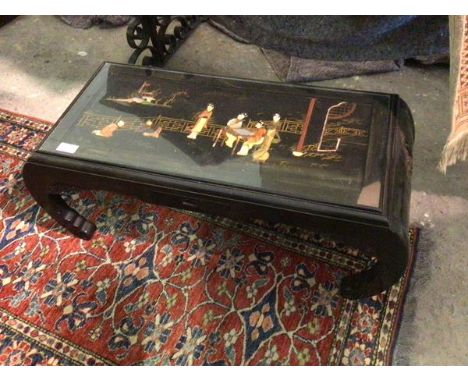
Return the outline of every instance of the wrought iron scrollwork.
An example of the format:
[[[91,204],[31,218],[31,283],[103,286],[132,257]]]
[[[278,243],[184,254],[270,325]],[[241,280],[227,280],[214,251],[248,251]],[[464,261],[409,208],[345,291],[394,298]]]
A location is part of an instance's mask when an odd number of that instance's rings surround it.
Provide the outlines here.
[[[187,38],[200,23],[207,20],[207,17],[201,16],[136,16],[129,24],[127,30],[127,39],[129,46],[135,50],[127,62],[135,64],[142,53],[148,50],[151,55],[142,57],[142,65],[159,66],[163,66],[166,62],[178,48],[183,41]]]

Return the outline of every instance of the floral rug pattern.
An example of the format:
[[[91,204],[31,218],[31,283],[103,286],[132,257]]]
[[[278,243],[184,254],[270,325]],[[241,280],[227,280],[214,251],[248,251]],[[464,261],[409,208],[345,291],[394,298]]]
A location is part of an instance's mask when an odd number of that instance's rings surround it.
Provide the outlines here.
[[[386,293],[358,301],[349,301],[338,296],[338,283],[343,276],[365,266],[369,259],[359,252],[325,239],[316,234],[284,225],[270,226],[263,222],[243,223],[146,204],[124,196],[102,192],[68,192],[66,198],[76,209],[96,222],[98,229],[92,240],[82,241],[63,231],[31,198],[22,181],[21,171],[24,161],[50,128],[52,124],[0,110],[0,316],[0,365],[97,365],[101,364],[192,365],[382,365],[391,363],[391,356],[415,251],[416,231],[411,231],[413,247],[406,275]]]

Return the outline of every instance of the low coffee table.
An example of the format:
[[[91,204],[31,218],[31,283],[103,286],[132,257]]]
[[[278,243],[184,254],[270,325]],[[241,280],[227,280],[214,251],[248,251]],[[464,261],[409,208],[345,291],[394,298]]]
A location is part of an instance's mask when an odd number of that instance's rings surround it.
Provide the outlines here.
[[[108,63],[104,63],[59,120],[47,138],[25,164],[23,172],[25,183],[36,201],[60,224],[79,238],[90,239],[96,229],[95,225],[66,204],[60,193],[71,188],[100,189],[132,195],[144,201],[243,220],[254,218],[304,227],[333,236],[375,257],[372,268],[344,277],[341,283],[341,292],[344,297],[355,299],[373,295],[387,289],[400,278],[406,267],[408,248],[408,218],[414,130],[411,115],[405,103],[396,95],[338,90],[208,76]]]

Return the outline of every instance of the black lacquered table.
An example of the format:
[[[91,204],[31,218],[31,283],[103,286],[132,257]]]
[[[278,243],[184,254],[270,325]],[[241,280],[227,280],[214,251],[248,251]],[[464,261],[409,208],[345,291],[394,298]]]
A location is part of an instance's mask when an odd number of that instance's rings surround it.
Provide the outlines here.
[[[406,267],[408,248],[408,218],[414,130],[411,115],[405,103],[396,95],[338,90],[208,76],[127,65],[104,63],[59,120],[44,142],[25,164],[23,172],[26,185],[37,202],[62,226],[82,239],[91,239],[96,228],[94,224],[66,204],[61,194],[70,188],[105,190],[132,195],[144,201],[243,220],[260,219],[305,227],[337,237],[343,242],[366,252],[377,259],[370,268],[345,277],[341,284],[341,294],[348,298],[359,298],[376,294],[388,288],[399,279]]]

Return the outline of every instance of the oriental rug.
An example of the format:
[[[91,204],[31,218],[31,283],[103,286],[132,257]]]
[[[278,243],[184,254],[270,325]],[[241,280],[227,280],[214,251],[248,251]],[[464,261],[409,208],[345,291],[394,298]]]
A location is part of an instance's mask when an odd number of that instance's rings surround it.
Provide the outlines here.
[[[365,266],[370,259],[363,254],[315,234],[285,225],[270,226],[264,222],[241,223],[147,204],[119,195],[102,192],[70,192],[65,196],[75,208],[95,221],[98,229],[92,240],[83,242],[67,233],[36,205],[23,184],[21,172],[24,161],[51,128],[51,123],[0,110],[0,365],[385,365],[390,364],[415,253],[417,230],[411,230],[412,247],[409,265],[404,277],[387,292],[358,301],[349,301],[338,296],[338,284],[343,275]]]

